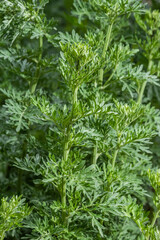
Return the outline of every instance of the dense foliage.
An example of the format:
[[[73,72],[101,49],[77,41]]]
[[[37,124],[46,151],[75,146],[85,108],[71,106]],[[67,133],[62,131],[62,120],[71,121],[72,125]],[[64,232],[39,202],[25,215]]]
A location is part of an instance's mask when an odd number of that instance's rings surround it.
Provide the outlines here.
[[[76,0],[72,1],[26,0],[0,0],[0,9],[0,134],[0,239],[17,240],[21,239],[34,240],[103,240],[160,240],[160,171],[159,164],[160,148],[160,97],[159,93],[160,61],[160,15],[158,1],[125,0]]]

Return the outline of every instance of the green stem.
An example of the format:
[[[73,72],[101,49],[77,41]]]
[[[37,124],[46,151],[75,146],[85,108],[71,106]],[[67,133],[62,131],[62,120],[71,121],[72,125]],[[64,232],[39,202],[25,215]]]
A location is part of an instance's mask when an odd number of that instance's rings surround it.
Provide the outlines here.
[[[107,50],[108,50],[109,45],[111,37],[112,30],[113,26],[113,22],[109,25],[108,29],[104,45],[102,55],[102,61],[105,59]],[[99,71],[99,77],[98,81],[99,79],[99,84],[102,85],[103,81],[103,79],[104,71],[102,67]]]
[[[62,186],[61,197],[61,201],[63,209],[62,214],[62,218],[64,225],[68,224],[66,222],[66,210],[65,212],[66,204],[66,200],[67,194],[66,196],[67,183],[66,178],[67,177],[63,176],[62,181]],[[69,125],[67,131],[66,136],[66,140],[64,144],[63,157],[63,166],[65,166],[66,162],[67,162],[70,149],[69,144],[70,131],[70,127]],[[74,104],[78,103],[77,102],[78,87],[76,87],[73,94],[73,100],[72,103],[73,101],[72,111],[74,108]]]
[[[143,82],[143,83],[140,90],[138,97],[137,103],[140,104],[142,103],[143,95],[146,87],[147,81]],[[153,63],[152,58],[153,57],[149,57],[148,70],[149,71],[150,71]]]
[[[30,91],[32,94],[35,92],[38,82],[38,81],[40,77],[40,62],[42,58],[43,48],[43,36],[40,36],[39,41],[39,54],[38,61],[36,69],[35,76],[33,82],[31,82]]]
[[[98,152],[97,154],[98,149],[98,145],[96,140],[96,143],[94,147],[93,154],[93,164],[95,164],[96,165],[98,157]]]
[[[64,209],[66,206],[66,180],[64,177],[62,180],[62,205]],[[63,217],[64,219],[64,214]]]
[[[5,232],[2,232],[1,238],[0,239],[3,240],[5,237]]]
[[[73,104],[76,104],[77,102],[78,88],[77,86],[74,91],[73,98]]]
[[[151,226],[152,227],[154,227],[155,224],[157,219],[160,212],[160,210],[156,212],[152,221]]]
[[[104,86],[101,87],[101,89],[103,89],[107,88],[108,85],[106,85],[110,82],[114,75],[117,69],[118,64],[116,64],[114,70],[113,69],[112,73],[108,79],[105,83]]]
[[[160,212],[160,210],[158,210],[155,214],[151,224],[151,228],[153,228],[155,224],[157,219],[159,216],[158,216]],[[149,240],[150,239],[149,232],[146,236],[146,240]]]
[[[23,170],[22,169],[18,169],[18,174],[17,189],[17,193],[20,194],[22,193],[22,182]],[[22,158],[23,160],[26,156],[27,150],[27,142],[25,139],[22,146]]]
[[[115,150],[113,157],[112,165],[112,169],[113,171],[115,167],[116,157],[117,159],[118,150]]]
[[[63,176],[62,181],[62,185],[61,200],[63,209],[62,214],[62,219],[64,224],[66,224],[66,210],[65,212],[66,204],[66,178],[67,177]],[[63,164],[64,166],[68,158],[69,152],[69,146],[68,137],[67,135],[67,139],[64,145],[63,158]]]
[[[109,25],[106,38],[103,50],[102,54],[102,58],[105,58],[107,50],[108,50],[109,45],[112,31],[113,26],[113,22]]]
[[[107,50],[108,50],[109,45],[111,37],[112,30],[113,26],[113,21],[109,26],[108,28],[106,37],[102,53],[102,62],[105,59]],[[97,153],[98,149],[97,142],[96,143],[93,150],[93,164],[96,164],[97,162],[98,157],[99,155]],[[99,71],[99,75],[98,79],[100,86],[102,86],[103,80],[104,71],[102,67]],[[95,82],[95,87],[97,87],[97,82]]]
[[[140,104],[142,103],[143,96],[144,92],[147,82],[146,80],[145,82],[143,82],[140,92],[138,96],[138,98],[137,103]]]

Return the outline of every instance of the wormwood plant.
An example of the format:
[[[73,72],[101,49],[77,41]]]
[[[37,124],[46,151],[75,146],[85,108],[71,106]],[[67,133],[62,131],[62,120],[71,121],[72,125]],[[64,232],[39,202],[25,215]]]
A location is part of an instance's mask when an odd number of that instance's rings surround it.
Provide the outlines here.
[[[55,19],[48,20],[44,10],[48,0],[19,1],[15,0],[2,0],[0,4],[0,30],[1,104],[0,116],[1,120],[1,182],[2,196],[11,195],[15,191],[19,194],[23,194],[33,210],[29,217],[25,221],[22,228],[7,234],[5,239],[33,239],[54,240],[74,239],[84,240],[95,239],[126,240],[136,239],[155,240],[160,239],[159,225],[158,220],[160,212],[159,173],[158,164],[153,168],[151,146],[153,137],[159,136],[160,111],[149,102],[150,98],[145,95],[147,89],[155,89],[158,96],[159,78],[159,12],[145,9],[141,1],[133,0],[92,0],[86,1],[74,0],[72,13],[81,25],[76,28],[88,30],[79,35],[73,28],[72,33],[58,32]],[[20,197],[13,198],[8,202],[6,198],[2,198],[2,215],[11,219],[5,230],[4,225],[0,222],[1,238],[5,238],[4,233],[20,225],[23,218],[31,212],[28,207],[22,207]],[[16,211],[12,217],[13,202],[16,202]],[[10,211],[4,206],[9,206]]]
[[[6,236],[6,232],[12,230],[18,226],[19,227],[21,226],[21,222],[23,219],[24,218],[30,214],[31,212],[27,205],[24,205],[24,199],[21,199],[21,197],[14,196],[9,200],[9,202],[7,198],[2,198],[0,208],[0,239],[3,240],[5,237]]]

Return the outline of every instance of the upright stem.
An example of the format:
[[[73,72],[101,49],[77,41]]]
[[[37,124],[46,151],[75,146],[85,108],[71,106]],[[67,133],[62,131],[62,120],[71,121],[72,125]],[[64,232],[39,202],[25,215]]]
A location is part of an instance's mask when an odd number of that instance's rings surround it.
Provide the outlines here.
[[[0,240],[3,240],[5,236],[5,232],[2,232],[2,235],[0,236]]]
[[[112,170],[114,170],[117,157],[119,150],[120,149],[115,149],[113,156],[112,163]],[[120,146],[121,136],[122,133],[119,133],[117,128],[118,145],[118,148]]]
[[[148,71],[151,71],[151,66],[152,68],[153,62],[152,57],[150,55],[148,66]]]
[[[156,212],[152,221],[151,226],[152,227],[154,227],[155,224],[157,219],[160,212],[160,210]]]
[[[108,50],[109,45],[112,31],[113,26],[113,22],[109,25],[108,29],[105,42],[102,54],[102,58],[105,58],[107,50]]]
[[[66,180],[67,179],[63,178],[62,183],[62,204],[64,208],[66,205]],[[66,162],[68,158],[69,150],[68,143],[69,145],[68,141],[67,139],[67,141],[64,145],[64,149],[63,158],[64,164]]]
[[[160,212],[160,210],[158,210],[155,214],[154,216],[151,224],[151,228],[153,228],[155,224],[157,219]],[[146,238],[146,240],[149,240],[150,238],[149,233],[147,233]]]
[[[143,83],[141,87],[140,92],[140,94],[139,92],[137,103],[140,104],[142,103],[143,95],[146,87],[147,81],[143,82]],[[150,55],[149,60],[148,67],[148,71],[150,71],[153,63],[152,58]]]
[[[115,150],[113,157],[112,165],[112,169],[113,171],[115,167],[116,157],[117,159],[118,150]]]
[[[93,152],[93,164],[95,164],[96,166],[98,155],[97,150],[98,152],[98,146],[97,141],[96,141]]]
[[[62,219],[65,226],[66,223],[66,213],[65,209],[66,205],[66,178],[67,177],[63,176],[62,181],[62,185],[61,200],[63,209],[62,214]],[[68,158],[69,152],[69,148],[68,135],[66,141],[64,145],[63,156],[63,160],[64,166]]]
[[[73,98],[73,104],[76,104],[77,102],[78,88],[77,86],[74,91]]]
[[[108,49],[110,41],[112,30],[113,26],[113,22],[109,25],[108,29],[104,45],[102,55],[102,60],[104,60],[106,56],[106,53]],[[102,85],[103,81],[103,79],[104,71],[102,67],[99,71],[99,84]]]
[[[18,174],[17,189],[17,193],[20,194],[21,194],[22,190],[22,182],[23,170],[22,169],[18,169]],[[24,159],[26,155],[27,151],[27,143],[25,139],[22,146],[22,159]]]
[[[61,201],[63,209],[62,214],[62,219],[65,226],[66,224],[66,213],[65,209],[66,207],[66,203],[67,193],[66,195],[67,183],[66,178],[67,177],[63,176],[62,180],[62,184]],[[70,131],[70,127],[69,125],[67,131],[66,136],[66,140],[64,144],[63,155],[63,166],[64,166],[68,159],[68,157],[70,149],[69,144]],[[73,107],[74,109],[74,104],[78,103],[77,102],[78,88],[79,87],[76,87],[73,94],[73,102],[72,100]]]
[[[37,85],[40,75],[40,62],[42,58],[43,48],[43,36],[40,36],[39,41],[39,55],[36,69],[35,76],[33,82],[31,82],[30,91],[32,94],[35,92]]]
[[[108,28],[108,29],[104,45],[102,53],[102,62],[105,59],[106,53],[108,49],[110,41],[112,29],[113,27],[113,23],[111,23]],[[97,163],[98,155],[97,150],[98,152],[97,140],[93,150],[93,164],[96,164]],[[101,86],[103,82],[103,79],[104,71],[102,67],[99,71],[99,76],[98,81],[99,79],[99,85]],[[96,88],[97,84],[95,81],[95,86]]]
[[[143,82],[140,92],[138,96],[138,98],[137,103],[140,104],[142,103],[143,96],[144,92],[147,82],[146,80],[145,82]]]
[[[106,53],[108,49],[110,41],[112,29],[113,27],[113,22],[109,25],[108,29],[104,45],[102,53],[102,62],[105,59]],[[98,151],[98,147],[97,140],[93,150],[93,158],[92,163],[95,164],[97,163],[98,156],[99,156],[97,152]],[[99,78],[98,76],[99,85],[102,86],[103,80],[104,71],[102,67],[99,71]],[[97,87],[97,82],[95,82],[95,87]]]
[[[108,83],[110,82],[114,75],[117,69],[118,64],[116,62],[115,67],[112,73],[105,83],[104,86],[101,87],[102,90],[108,87]]]

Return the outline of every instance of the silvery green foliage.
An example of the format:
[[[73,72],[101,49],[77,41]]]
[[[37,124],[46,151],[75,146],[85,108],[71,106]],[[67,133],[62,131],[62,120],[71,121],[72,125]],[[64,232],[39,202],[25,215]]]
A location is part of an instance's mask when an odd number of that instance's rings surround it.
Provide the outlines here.
[[[104,239],[114,240],[119,239],[136,239],[157,240],[159,236],[157,220],[159,216],[159,171],[153,169],[151,146],[153,138],[158,135],[160,111],[149,103],[142,105],[146,84],[159,86],[158,74],[135,60],[141,53],[132,36],[132,41],[127,41],[126,35],[121,36],[122,29],[125,25],[124,18],[129,26],[131,13],[136,13],[136,19],[141,27],[141,14],[146,11],[141,2],[132,0],[106,1],[93,0],[85,1],[75,0],[73,14],[79,17],[80,22],[87,16],[96,26],[91,26],[82,36],[74,30],[70,33],[62,33],[56,34],[55,22],[47,20],[44,7],[49,1],[10,1],[4,0],[0,3],[1,35],[0,63],[4,80],[1,84],[1,92],[2,100],[0,114],[2,125],[0,126],[3,169],[1,169],[1,178],[5,183],[2,187],[2,194],[8,193],[8,189],[11,185],[19,193],[23,193],[33,209],[22,230],[18,229],[13,234],[15,238],[45,240],[60,239],[77,239],[81,240]],[[148,200],[151,213],[147,214],[146,205]],[[117,25],[122,16],[122,25]],[[150,194],[153,187],[155,194]]]

